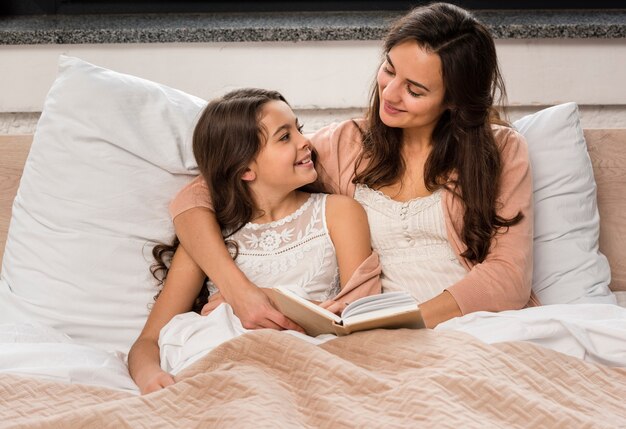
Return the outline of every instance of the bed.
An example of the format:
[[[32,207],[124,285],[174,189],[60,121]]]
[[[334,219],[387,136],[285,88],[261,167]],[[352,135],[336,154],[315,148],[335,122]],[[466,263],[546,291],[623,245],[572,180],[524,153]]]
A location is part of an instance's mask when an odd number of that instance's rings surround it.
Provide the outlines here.
[[[159,123],[175,123],[176,136],[169,127],[165,139],[179,142],[177,148],[159,160],[154,148],[144,153],[137,146],[120,148],[113,133],[124,127],[122,119],[108,114],[107,97],[111,98],[110,82],[115,79],[147,93],[147,84],[67,58],[61,60],[60,82],[50,91],[31,151],[32,136],[0,136],[0,257],[4,257],[0,291],[3,308],[0,318],[0,427],[386,427],[603,427],[626,427],[626,209],[626,129],[583,130],[593,184],[592,214],[599,217],[599,248],[588,248],[611,268],[603,296],[598,285],[574,304],[556,301],[542,307],[499,313],[480,312],[449,321],[434,330],[374,330],[333,339],[317,345],[289,333],[264,330],[252,332],[225,343],[177,375],[175,386],[140,397],[125,367],[125,354],[148,312],[146,305],[152,293],[149,282],[139,297],[118,282],[110,261],[123,273],[122,261],[130,258],[119,243],[111,244],[114,253],[99,254],[95,265],[84,255],[84,241],[98,242],[104,253],[110,240],[118,239],[141,250],[147,240],[141,226],[164,230],[152,240],[165,240],[173,230],[167,225],[167,198],[196,172],[187,152],[189,123],[175,121],[196,114],[203,102],[156,86],[155,93],[165,93],[173,110],[134,119],[129,126],[141,128],[136,141],[163,138]],[[119,152],[149,161],[144,168],[158,166],[168,174],[154,179],[162,186],[140,187],[137,195],[151,199],[151,211],[133,201],[131,191],[119,192],[128,183],[121,183],[108,195],[108,183],[91,183],[85,192],[76,177],[88,181],[88,174],[112,175],[106,168]],[[81,91],[63,92],[63,101],[79,93],[72,101],[72,127],[59,128],[58,107],[62,99],[54,94],[68,84],[74,85],[86,71],[99,75],[100,95]],[[114,173],[135,179],[145,171],[125,158]],[[59,154],[78,141],[86,153],[67,150],[68,155],[87,167],[72,166]],[[31,231],[53,234],[50,242],[19,242]],[[85,289],[67,273],[87,271],[94,283]],[[529,145],[541,116],[516,125],[528,131]],[[67,202],[68,191],[81,202],[66,213],[57,201]],[[123,216],[105,210],[118,200],[128,208]],[[140,224],[124,224],[130,214],[152,216]],[[124,87],[123,105],[137,103],[130,88]],[[30,206],[34,223],[21,225],[23,214]],[[123,272],[136,282],[147,282],[147,275]],[[86,222],[85,214],[105,212],[95,223]],[[99,125],[106,134],[84,144]],[[118,104],[111,106],[112,115],[129,116]],[[101,117],[87,111],[96,99]],[[57,209],[64,215],[58,228],[54,224]],[[80,265],[60,266],[80,256]],[[133,232],[120,239],[118,227]],[[33,267],[40,267],[46,277],[36,277]],[[142,274],[148,261],[142,253],[140,257]],[[98,277],[98,266],[106,266],[106,276]],[[149,193],[156,187],[163,196],[161,200]],[[57,242],[69,249],[60,257]],[[114,142],[115,152],[107,152],[103,147]],[[20,284],[22,274],[34,282]],[[118,215],[112,227],[103,223]],[[97,200],[89,200],[89,193],[98,193]],[[42,204],[40,212],[28,204]],[[49,199],[52,190],[64,191]],[[536,206],[544,204],[536,193]],[[58,169],[45,176],[51,165]],[[72,134],[83,126],[83,135]],[[78,122],[76,111],[85,112]]]

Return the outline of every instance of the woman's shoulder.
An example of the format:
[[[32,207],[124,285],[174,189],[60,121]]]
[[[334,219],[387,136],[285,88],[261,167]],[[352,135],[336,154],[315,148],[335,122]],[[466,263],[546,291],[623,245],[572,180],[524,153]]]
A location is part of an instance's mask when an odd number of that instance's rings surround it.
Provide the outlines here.
[[[330,124],[321,129],[328,128],[332,133],[341,132],[345,132],[352,133],[356,132],[361,133],[365,130],[366,124],[366,119],[362,117],[363,118],[354,118],[348,119],[341,121],[337,121]]]
[[[319,176],[319,180],[333,193],[339,193],[351,196],[354,192],[354,187],[352,180],[359,157],[362,152],[362,131],[364,120],[349,120],[331,124],[319,130],[313,135],[309,137],[317,155],[316,166]]]
[[[339,144],[351,146],[355,144],[360,145],[365,127],[365,119],[361,118],[357,119],[350,119],[339,122],[334,122],[321,128],[309,136],[315,147],[328,145],[330,142],[334,146]]]
[[[517,131],[514,127],[510,126],[496,124],[492,124],[492,130],[497,145],[501,153],[503,158],[516,157],[522,156],[527,158],[528,154],[528,149],[526,141],[523,135]]]
[[[499,147],[502,147],[510,144],[517,145],[526,145],[526,141],[523,135],[517,131],[514,127],[510,125],[492,124],[491,127],[495,140]]]

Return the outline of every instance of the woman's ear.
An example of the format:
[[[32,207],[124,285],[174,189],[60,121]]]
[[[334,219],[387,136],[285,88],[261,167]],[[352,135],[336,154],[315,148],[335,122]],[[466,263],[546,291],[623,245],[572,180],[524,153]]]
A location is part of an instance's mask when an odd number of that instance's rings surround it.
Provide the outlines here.
[[[254,181],[256,179],[256,175],[254,171],[253,171],[249,168],[248,167],[242,176],[242,180],[252,182],[250,181]]]

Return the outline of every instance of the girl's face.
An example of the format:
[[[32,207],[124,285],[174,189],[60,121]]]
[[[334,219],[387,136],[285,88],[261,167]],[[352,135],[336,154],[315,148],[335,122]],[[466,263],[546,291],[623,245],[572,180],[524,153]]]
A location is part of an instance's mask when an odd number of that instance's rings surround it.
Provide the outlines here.
[[[379,91],[380,104],[379,115],[383,123],[390,127],[401,128],[407,131],[415,131],[422,130],[432,132],[439,118],[445,110],[443,103],[445,91],[442,75],[441,62],[438,54],[428,52],[422,48],[414,41],[407,41],[394,46],[388,53],[385,61],[378,71],[377,80]]]
[[[302,135],[296,116],[288,105],[281,101],[271,101],[264,105],[261,114],[261,125],[266,130],[267,138],[255,160],[249,166],[250,171],[253,175],[252,181],[255,187],[262,193],[290,192],[304,185],[314,182],[318,176],[312,161],[310,141]]]

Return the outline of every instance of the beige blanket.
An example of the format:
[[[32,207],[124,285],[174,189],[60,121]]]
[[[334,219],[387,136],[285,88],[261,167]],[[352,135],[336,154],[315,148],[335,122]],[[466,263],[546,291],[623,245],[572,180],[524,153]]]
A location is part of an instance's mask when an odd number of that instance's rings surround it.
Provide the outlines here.
[[[408,330],[386,331],[379,330],[354,334],[333,340],[320,346],[314,346],[288,334],[271,331],[255,331],[224,344],[179,375],[179,382],[170,388],[142,397],[95,387],[64,384],[10,376],[0,376],[0,427],[67,428],[96,427],[125,428],[217,427],[234,428],[295,428],[414,427],[461,428],[518,427],[539,428],[626,427],[626,369],[609,368],[587,363],[528,343],[507,343],[487,345],[459,332],[412,331]]]

